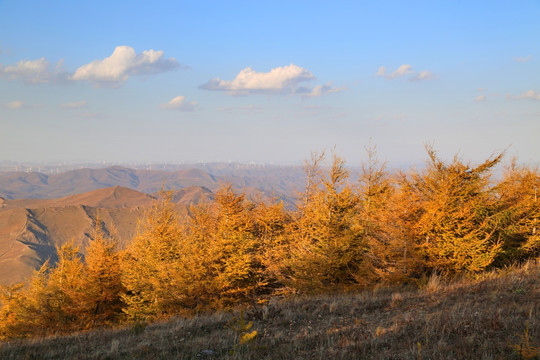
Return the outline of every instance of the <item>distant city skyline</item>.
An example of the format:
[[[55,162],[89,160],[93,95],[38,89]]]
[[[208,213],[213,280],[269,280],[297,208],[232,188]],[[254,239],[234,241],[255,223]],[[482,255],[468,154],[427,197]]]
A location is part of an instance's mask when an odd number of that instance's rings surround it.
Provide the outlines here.
[[[502,150],[526,163],[540,163],[540,46],[540,1],[413,2],[373,2],[275,1],[268,3],[239,1],[219,2],[156,1],[151,3],[115,2],[42,2],[9,0],[0,2],[0,121],[0,160],[27,163],[63,162],[154,163],[240,162],[299,164],[313,152],[333,149],[355,167],[365,158],[365,147],[371,142],[376,145],[380,159],[392,165],[421,163],[426,159],[424,144],[430,143],[447,159],[457,154],[476,163]]]

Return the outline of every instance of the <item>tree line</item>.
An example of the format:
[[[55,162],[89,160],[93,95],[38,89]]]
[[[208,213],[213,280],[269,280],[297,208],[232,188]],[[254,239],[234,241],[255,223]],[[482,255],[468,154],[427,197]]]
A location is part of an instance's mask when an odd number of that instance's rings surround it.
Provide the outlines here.
[[[291,210],[278,200],[249,199],[229,185],[223,185],[212,198],[191,206],[186,217],[180,217],[166,192],[156,201],[141,221],[136,235],[124,250],[118,249],[115,239],[107,236],[98,218],[84,260],[77,247],[68,243],[58,248],[58,260],[54,265],[47,262],[25,283],[2,287],[0,293],[0,339],[56,334],[127,323],[136,323],[263,302],[271,296],[359,290],[378,284],[418,284],[432,273],[450,277],[473,276],[491,268],[502,267],[540,255],[540,204],[539,200],[540,173],[537,168],[510,162],[497,180],[493,178],[494,167],[501,162],[503,154],[493,156],[481,163],[473,165],[456,156],[449,162],[442,161],[433,148],[427,145],[427,158],[424,169],[390,173],[377,159],[375,149],[368,149],[368,159],[362,167],[358,182],[349,182],[350,173],[343,159],[333,154],[330,166],[324,166],[325,154],[314,154],[306,164],[306,187]]]

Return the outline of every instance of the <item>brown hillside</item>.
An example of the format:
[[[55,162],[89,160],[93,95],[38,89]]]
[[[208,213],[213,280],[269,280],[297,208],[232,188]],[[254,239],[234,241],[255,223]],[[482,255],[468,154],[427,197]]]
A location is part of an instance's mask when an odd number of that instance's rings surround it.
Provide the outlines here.
[[[151,196],[140,192],[119,186],[101,189],[85,193],[68,196],[56,199],[28,199],[6,200],[3,209],[18,208],[22,207],[30,209],[53,207],[58,207],[84,205],[92,207],[117,208],[139,206],[146,206],[150,205],[154,198]]]
[[[195,186],[191,186],[183,189],[179,190],[173,192],[172,202],[178,205],[188,205],[192,203],[197,203],[206,197],[211,198],[213,197],[213,193],[208,189],[204,187]]]
[[[29,212],[25,209],[20,208],[0,212],[0,284],[7,284],[21,281],[30,275],[32,270],[40,265],[40,261],[36,258],[35,253],[31,247],[19,240],[28,227],[28,222]]]
[[[53,263],[56,259],[56,247],[70,241],[80,246],[83,254],[91,235],[94,221],[99,216],[103,222],[106,231],[116,237],[122,247],[135,235],[138,219],[142,217],[146,208],[152,204],[153,197],[134,190],[120,187],[112,187],[57,199],[36,199],[4,200],[0,209],[0,284],[10,284],[24,280],[35,270],[49,258]],[[185,205],[192,201],[197,201],[210,190],[193,187],[179,193],[177,210],[185,212]]]
[[[302,167],[254,166],[234,164],[205,165],[188,165],[184,168],[178,168],[170,171],[160,170],[131,169],[119,166],[99,169],[90,169],[86,168],[68,171],[63,173],[48,175],[40,173],[12,172],[0,172],[0,197],[8,199],[51,199],[89,192],[94,190],[117,186],[124,187],[146,193],[154,193],[160,190],[163,185],[167,189],[181,189],[193,186],[201,186],[213,191],[217,189],[222,182],[229,182],[237,189],[251,188],[256,189],[268,196],[278,196],[286,198],[290,198],[299,190],[303,189],[305,179]]]

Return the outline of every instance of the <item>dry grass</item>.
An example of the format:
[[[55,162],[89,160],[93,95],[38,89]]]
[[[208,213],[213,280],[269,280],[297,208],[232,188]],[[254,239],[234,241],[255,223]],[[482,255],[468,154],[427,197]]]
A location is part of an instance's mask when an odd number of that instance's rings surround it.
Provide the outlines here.
[[[464,280],[447,284],[438,279],[430,279],[424,289],[414,290],[391,288],[368,292],[271,301],[263,307],[186,319],[175,319],[146,326],[84,333],[65,337],[39,339],[0,344],[0,359],[197,359],[208,358],[255,359],[506,359],[537,358],[540,344],[540,263],[530,262],[520,267],[486,274],[477,280]],[[253,321],[252,329],[258,332],[253,340],[240,344],[242,333],[232,325],[238,322],[242,315],[246,322]]]

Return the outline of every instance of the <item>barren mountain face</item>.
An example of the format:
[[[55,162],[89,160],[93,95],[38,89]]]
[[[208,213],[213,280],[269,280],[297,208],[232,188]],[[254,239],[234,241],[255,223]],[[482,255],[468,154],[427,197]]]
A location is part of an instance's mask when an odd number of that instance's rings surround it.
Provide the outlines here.
[[[21,172],[0,172],[0,284],[11,284],[24,280],[47,260],[54,262],[56,258],[56,247],[72,240],[84,256],[86,245],[91,237],[93,224],[98,216],[103,223],[105,230],[117,240],[121,247],[131,240],[137,229],[137,222],[152,203],[160,189],[173,190],[173,201],[181,214],[185,214],[190,203],[198,202],[205,197],[212,197],[212,192],[227,181],[250,196],[261,198],[278,197],[291,204],[296,190],[303,188],[303,171],[300,167],[248,166],[233,164],[214,164],[171,171],[131,169],[117,166],[103,169],[80,169],[52,175]]]
[[[3,200],[0,209],[0,284],[6,285],[22,281],[27,278],[46,261],[56,262],[56,247],[72,240],[84,256],[86,246],[91,239],[94,224],[97,218],[102,220],[105,232],[112,236],[122,248],[135,235],[138,219],[144,215],[146,209],[152,204],[154,197],[134,190],[116,186],[57,199],[31,199]],[[173,193],[173,199],[179,212],[185,214],[187,205],[212,194],[209,190],[201,187],[189,187]]]

